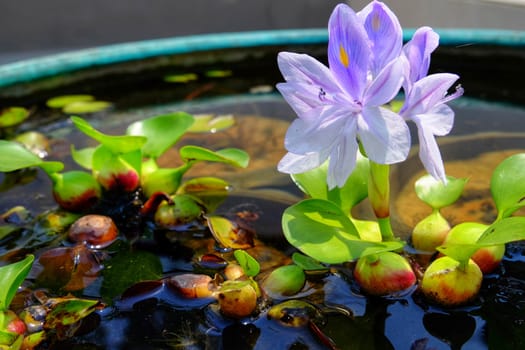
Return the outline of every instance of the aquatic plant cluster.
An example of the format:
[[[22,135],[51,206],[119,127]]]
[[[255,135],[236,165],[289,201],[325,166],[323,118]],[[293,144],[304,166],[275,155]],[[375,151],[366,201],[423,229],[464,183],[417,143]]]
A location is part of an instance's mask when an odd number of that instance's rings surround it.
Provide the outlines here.
[[[306,54],[281,52],[276,59],[285,81],[276,87],[297,115],[284,137],[287,153],[277,166],[280,171],[289,174],[306,198],[285,209],[281,219],[283,233],[293,249],[288,255],[258,239],[252,224],[259,219],[257,210],[241,209],[224,213],[216,212],[231,191],[230,183],[214,176],[196,177],[186,176],[195,163],[210,162],[240,168],[248,167],[249,155],[237,147],[214,150],[194,145],[176,145],[187,132],[207,132],[232,127],[233,119],[195,116],[182,112],[159,115],[134,122],[120,135],[105,134],[86,118],[71,115],[67,122],[95,146],[78,149],[71,145],[71,155],[78,170],[66,170],[63,162],[47,160],[46,137],[34,132],[18,134],[12,132],[31,112],[18,106],[0,111],[0,169],[11,182],[23,182],[24,172],[37,169],[50,179],[52,196],[59,207],[34,217],[19,205],[1,215],[0,241],[28,237],[23,244],[10,246],[0,258],[10,263],[0,267],[0,349],[30,349],[53,346],[77,335],[87,317],[99,311],[132,308],[128,304],[154,297],[183,309],[206,310],[206,332],[223,332],[236,325],[252,334],[251,324],[268,322],[292,329],[329,349],[341,348],[324,331],[328,312],[351,319],[352,310],[320,301],[330,289],[344,288],[368,297],[400,298],[417,290],[432,305],[455,308],[476,300],[485,274],[494,273],[503,257],[506,243],[525,239],[525,218],[514,214],[525,205],[525,153],[508,157],[493,172],[490,188],[498,213],[492,224],[465,222],[452,227],[440,211],[457,201],[467,181],[447,175],[435,137],[447,135],[453,127],[454,111],[446,104],[464,94],[457,75],[450,73],[429,74],[431,54],[439,46],[439,35],[429,27],[418,28],[408,42],[403,44],[402,29],[395,14],[381,1],[373,1],[357,13],[344,3],[336,6],[329,20],[328,67]],[[409,243],[399,236],[390,218],[390,166],[405,162],[411,147],[409,122],[417,128],[420,160],[428,173],[415,183],[415,193],[433,211],[413,228]],[[65,95],[49,99],[46,106],[67,115],[99,112],[112,106],[89,95]],[[353,210],[367,199],[376,218],[364,219]],[[161,167],[160,157],[176,149],[178,167]],[[166,82],[183,83],[197,79],[194,74],[165,76]],[[370,345],[371,332],[365,331],[357,340]],[[212,70],[208,76],[230,76],[231,71]],[[241,337],[247,348],[254,348],[255,340]],[[289,348],[301,348],[304,344],[291,339]],[[89,287],[95,296],[83,294]]]
[[[447,135],[453,127],[454,112],[446,103],[461,96],[464,90],[458,85],[452,94],[447,93],[460,77],[450,73],[428,74],[431,54],[438,46],[439,35],[427,26],[416,30],[412,38],[403,47],[401,26],[393,12],[381,1],[373,1],[358,13],[342,3],[336,7],[329,20],[328,67],[306,54],[283,52],[278,57],[279,67],[286,81],[276,86],[298,116],[289,127],[285,140],[286,154],[279,164],[279,170],[291,174],[295,182],[310,198],[289,207],[283,215],[283,230],[288,241],[304,253],[319,261],[332,264],[356,261],[353,275],[364,292],[374,295],[389,295],[407,290],[417,283],[417,274],[422,274],[420,289],[429,300],[445,306],[458,306],[474,299],[481,286],[483,274],[492,272],[502,259],[507,242],[524,239],[524,217],[510,217],[522,204],[523,192],[511,170],[523,164],[524,154],[509,157],[495,170],[490,186],[499,214],[493,225],[463,223],[452,228],[439,211],[459,199],[466,180],[447,176],[435,136]],[[389,165],[404,161],[407,157],[411,142],[407,122],[413,122],[418,130],[420,159],[429,175],[417,181],[416,192],[420,199],[432,207],[433,213],[414,228],[411,248],[397,237],[390,222]],[[368,196],[377,221],[361,220],[352,216],[352,208]],[[405,256],[406,248],[415,249],[416,253],[441,254],[438,258],[425,262],[415,271]],[[517,191],[510,196],[510,188]]]
[[[104,265],[103,249],[108,248],[127,251],[136,240],[154,230],[179,230],[192,226],[199,231],[208,222],[218,239],[236,229],[235,222],[211,214],[229,193],[229,183],[216,177],[196,177],[183,181],[184,174],[195,164],[201,162],[215,162],[237,167],[247,167],[250,158],[245,151],[234,148],[226,148],[214,151],[198,146],[187,145],[179,149],[181,165],[175,168],[160,167],[157,162],[159,157],[175,144],[191,127],[194,132],[231,126],[232,118],[215,118],[209,114],[198,118],[181,111],[148,118],[131,124],[124,135],[107,135],[97,130],[83,118],[74,116],[70,119],[74,126],[99,145],[82,149],[70,148],[74,161],[84,170],[64,170],[65,166],[61,161],[46,161],[46,140],[45,135],[34,132],[18,134],[13,140],[0,140],[1,165],[0,170],[17,178],[25,169],[40,168],[52,182],[52,195],[60,208],[43,213],[33,220],[31,215],[24,207],[18,206],[2,214],[2,221],[18,223],[2,226],[1,237],[9,239],[22,233],[33,238],[23,246],[14,246],[6,252],[14,258],[26,254],[25,258],[15,263],[0,267],[0,277],[4,284],[0,297],[0,347],[12,349],[31,349],[43,344],[51,345],[56,339],[65,339],[78,328],[80,320],[102,306],[99,300],[81,299],[71,296],[52,298],[41,292],[35,292],[29,307],[25,307],[17,314],[10,309],[10,305],[36,260],[40,269],[36,276],[36,284],[52,290],[70,293],[84,289],[97,279]],[[105,297],[109,300],[143,278],[160,278],[158,259],[153,259],[152,269],[122,277],[123,269],[127,269],[130,261],[123,262],[121,268],[114,267],[115,275]],[[64,108],[63,103],[74,101],[76,112],[91,113],[107,107],[108,103],[87,103],[85,94],[55,97],[47,102],[51,108]],[[28,111],[18,108],[5,109],[0,118],[4,124],[18,125],[29,116]],[[141,253],[135,253],[131,261],[141,261]],[[34,252],[45,247],[50,248],[34,257]],[[188,284],[193,277],[188,276],[181,283]],[[203,285],[206,290],[211,279],[205,280]],[[237,247],[242,247],[243,241],[236,240]],[[124,236],[127,242],[118,249]],[[222,239],[223,244],[230,244],[229,239]],[[211,296],[210,291],[200,296]],[[36,150],[31,149],[30,145],[37,145]],[[107,275],[108,284],[112,278]]]

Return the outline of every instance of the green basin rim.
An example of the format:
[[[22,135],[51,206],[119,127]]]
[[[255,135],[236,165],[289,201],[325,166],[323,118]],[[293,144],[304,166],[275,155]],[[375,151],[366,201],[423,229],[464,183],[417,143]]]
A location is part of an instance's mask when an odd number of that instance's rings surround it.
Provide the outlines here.
[[[35,58],[7,64],[0,66],[0,87],[26,82],[87,68],[150,58],[157,56],[183,54],[213,50],[266,46],[322,44],[328,42],[327,29],[292,29],[290,30],[277,30],[207,34],[148,40],[103,46],[79,50]],[[440,35],[440,43],[445,46],[462,45],[493,45],[525,47],[525,31],[496,30],[492,29],[435,29]],[[405,29],[404,34],[404,41],[409,40],[415,29]]]

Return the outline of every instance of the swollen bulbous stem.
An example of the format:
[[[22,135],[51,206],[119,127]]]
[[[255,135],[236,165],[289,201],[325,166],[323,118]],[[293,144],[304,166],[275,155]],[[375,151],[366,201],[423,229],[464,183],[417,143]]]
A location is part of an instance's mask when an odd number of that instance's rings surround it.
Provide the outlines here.
[[[390,183],[389,181],[390,169],[389,165],[380,164],[370,161],[370,166],[368,186],[368,196],[379,225],[383,241],[393,240],[395,238],[391,227],[390,216]]]

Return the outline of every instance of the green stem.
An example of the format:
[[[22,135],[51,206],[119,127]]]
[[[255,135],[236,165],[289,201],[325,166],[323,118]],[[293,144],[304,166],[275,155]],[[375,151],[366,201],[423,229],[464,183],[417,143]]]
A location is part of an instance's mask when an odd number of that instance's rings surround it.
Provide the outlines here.
[[[380,164],[370,161],[370,168],[368,186],[368,193],[369,199],[376,217],[377,217],[383,241],[389,241],[394,239],[394,236],[390,220],[390,187],[389,174],[390,166],[388,165]]]
[[[382,241],[391,241],[395,240],[395,237],[391,226],[390,217],[385,217],[387,218],[378,218],[378,222],[382,238]]]

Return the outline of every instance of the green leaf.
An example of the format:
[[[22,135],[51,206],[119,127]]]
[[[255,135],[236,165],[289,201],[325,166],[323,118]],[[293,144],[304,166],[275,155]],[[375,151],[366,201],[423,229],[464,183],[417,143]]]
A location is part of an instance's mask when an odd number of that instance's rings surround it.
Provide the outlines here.
[[[191,81],[197,80],[198,78],[197,74],[193,73],[185,73],[181,74],[176,74],[168,75],[164,77],[164,81],[171,83],[187,83]]]
[[[2,281],[2,288],[0,288],[0,312],[8,309],[10,304],[18,289],[31,269],[34,259],[34,255],[29,255],[24,259],[15,263],[0,267],[0,281]]]
[[[51,311],[46,315],[45,324],[44,326],[48,329],[54,329],[74,324],[90,314],[95,310],[95,306],[99,303],[98,300],[93,300],[73,298],[65,297],[67,298],[52,298],[45,303],[51,305]]]
[[[245,274],[250,277],[254,277],[258,275],[260,271],[260,266],[256,259],[255,259],[249,254],[245,251],[239,249],[234,251],[234,255],[239,264],[242,268]]]
[[[235,120],[233,115],[221,115],[206,114],[202,115],[198,115],[194,116],[196,122],[187,130],[190,132],[202,133],[206,132],[212,132],[212,133],[226,129],[234,125],[235,124]]]
[[[205,72],[205,74],[206,76],[212,78],[222,78],[231,76],[234,73],[230,70],[209,70]]]
[[[326,162],[319,167],[303,173],[297,174],[292,174],[292,179],[303,192],[313,198],[324,199],[328,200],[336,204],[346,213],[350,213],[351,208],[368,196],[368,185],[369,163],[368,159],[359,154],[356,163],[356,167],[342,188],[336,187],[329,191],[326,183],[328,167],[328,162]]]
[[[177,192],[183,194],[189,194],[200,199],[205,206],[208,213],[214,212],[217,208],[226,198],[229,192],[229,183],[219,178],[211,177],[197,177],[184,182]]]
[[[46,105],[51,108],[62,108],[69,104],[77,102],[84,102],[96,100],[93,96],[84,94],[77,94],[75,95],[63,95],[54,97],[48,100],[47,99]]]
[[[105,263],[105,267],[102,273],[104,277],[101,288],[101,294],[105,300],[110,301],[114,298],[122,294],[126,289],[139,282],[149,280],[159,280],[162,276],[162,266],[158,256],[154,254],[144,251],[122,251]]]
[[[143,148],[144,155],[148,157],[158,158],[168,149],[175,144],[194,123],[194,119],[192,115],[182,112],[167,114],[157,116],[133,123],[128,128],[126,133],[129,135],[142,136],[146,137],[147,141]]]
[[[468,179],[457,179],[451,176],[447,176],[447,182],[446,184],[430,175],[425,175],[418,179],[415,184],[415,191],[418,197],[424,202],[435,209],[439,209],[445,207],[454,203],[461,195],[465,185]]]
[[[341,263],[354,260],[364,256],[380,252],[396,250],[402,248],[404,244],[398,241],[384,242],[373,242],[360,240],[357,230],[346,214],[334,203],[326,200],[318,199],[306,199],[286,209],[282,218],[282,225],[285,236],[290,243],[307,255],[319,261],[326,263]]]
[[[314,259],[308,256],[296,252],[292,254],[292,258],[293,262],[303,270],[308,271],[312,270],[313,271],[326,269],[326,266],[325,266]]]
[[[501,162],[496,168],[492,174],[490,187],[498,212],[498,219],[508,217],[517,210],[525,205],[525,153],[521,153],[509,157]]]
[[[64,113],[71,114],[82,114],[99,112],[108,108],[111,106],[111,103],[106,101],[78,101],[65,105],[62,110]]]
[[[25,168],[40,165],[43,161],[36,155],[20,144],[12,141],[0,140],[0,171],[4,172],[8,172]]]
[[[50,174],[57,173],[63,170],[65,165],[61,162],[55,161],[43,161],[42,163],[38,165],[41,169],[45,171],[48,175]]]
[[[228,148],[214,151],[198,146],[189,145],[181,148],[179,152],[182,159],[187,162],[192,161],[207,161],[224,163],[239,167],[246,168],[249,162],[249,155],[245,151],[235,148]]]
[[[72,116],[71,119],[76,127],[82,132],[110,149],[114,153],[125,153],[141,149],[147,141],[147,138],[142,136],[113,136],[104,134],[95,129],[86,121],[80,117]]]
[[[20,227],[19,227],[15,225],[7,224],[3,224],[5,225],[0,226],[0,240],[1,240],[10,235],[20,230]]]
[[[507,243],[521,240],[525,240],[525,217],[508,217],[492,224],[480,237],[477,242],[478,244],[482,244],[487,246]]]
[[[15,350],[20,348],[20,346],[16,347],[14,347],[15,339],[16,341],[19,336],[19,334],[12,332],[5,331],[1,329],[0,330],[0,349],[5,350],[3,349],[10,350],[15,349]],[[2,319],[0,316],[0,321],[2,321]],[[1,315],[1,310],[0,313]],[[1,322],[0,325],[2,324]]]
[[[0,128],[10,127],[21,123],[28,118],[30,113],[26,108],[20,107],[9,107],[0,111]]]
[[[93,154],[95,153],[96,147],[90,147],[78,150],[73,146],[75,145],[71,145],[71,156],[74,161],[79,165],[86,169],[91,170],[92,170],[93,164]]]
[[[240,230],[237,224],[224,217],[216,215],[209,215],[207,219],[208,226],[212,234],[216,241],[226,248],[239,249],[247,249],[253,247],[253,235],[247,230]]]
[[[471,256],[480,248],[490,246],[504,244],[515,241],[525,240],[525,217],[508,217],[496,222],[488,227],[478,239],[476,243],[470,244],[465,244],[461,243],[457,244],[446,244],[437,248],[438,251],[454,259],[463,263],[466,263]],[[465,223],[460,227],[465,230],[464,234],[469,236],[469,230],[477,230],[480,224],[470,223]],[[454,228],[457,229],[459,225]]]
[[[122,172],[122,169],[116,167],[124,164],[128,170],[128,166],[130,166],[136,171],[140,174],[142,167],[142,154],[140,149],[138,149],[124,153],[118,154],[113,153],[111,149],[104,145],[100,145],[94,150],[92,158],[92,166],[93,170],[98,171],[102,169],[114,169]]]

